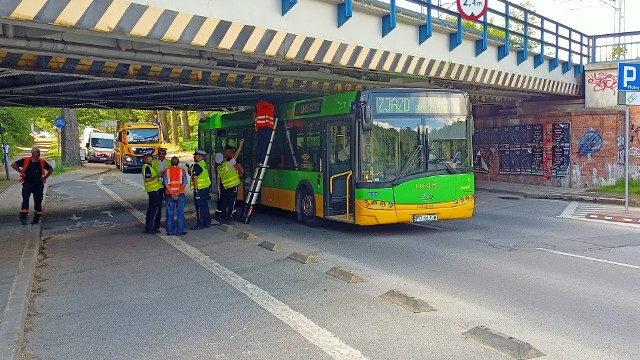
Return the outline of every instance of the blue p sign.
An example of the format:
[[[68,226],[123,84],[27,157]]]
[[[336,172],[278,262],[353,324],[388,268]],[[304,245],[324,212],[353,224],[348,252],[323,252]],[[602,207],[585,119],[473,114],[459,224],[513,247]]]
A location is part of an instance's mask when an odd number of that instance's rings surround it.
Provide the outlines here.
[[[618,90],[625,91],[640,91],[640,80],[638,76],[640,72],[640,64],[619,63],[618,70]]]

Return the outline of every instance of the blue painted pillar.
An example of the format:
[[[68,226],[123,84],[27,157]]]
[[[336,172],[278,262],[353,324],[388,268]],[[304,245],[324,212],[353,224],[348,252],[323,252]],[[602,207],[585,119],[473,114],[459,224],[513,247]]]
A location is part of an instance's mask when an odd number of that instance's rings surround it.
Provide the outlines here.
[[[506,43],[498,48],[498,61],[500,61],[509,55],[510,45],[510,37],[509,39],[510,32],[509,28],[510,24],[509,3],[505,1],[505,35],[504,39]]]
[[[524,15],[524,30],[523,49],[519,51],[518,50],[517,59],[517,64],[519,65],[526,61],[528,57],[529,37],[528,30],[529,32],[529,10],[525,8]]]
[[[338,12],[338,27],[340,27],[349,20],[352,16],[352,0],[346,0],[342,3],[337,4]]]
[[[545,32],[544,27],[545,21],[543,17],[541,20],[541,25],[540,46],[540,52],[539,54],[534,56],[534,68],[536,68],[543,64],[545,60],[545,43],[544,38]]]
[[[483,53],[483,52],[487,50],[488,46],[487,42],[488,34],[488,23],[487,18],[488,16],[486,11],[483,17],[483,26],[482,30],[481,39],[476,40],[476,57]]]
[[[384,37],[394,29],[395,29],[396,25],[396,2],[395,0],[391,0],[390,3],[390,11],[389,15],[387,15],[383,16],[382,21],[382,37]]]
[[[450,51],[454,50],[455,48],[461,44],[462,40],[463,29],[462,22],[462,16],[458,13],[457,20],[456,32],[449,34],[450,36]]]
[[[297,4],[297,0],[282,0],[282,15],[285,15],[293,6]]]
[[[559,36],[558,32],[559,30],[559,26],[557,22],[555,25],[555,34],[556,38],[555,45],[555,58],[549,60],[549,72],[553,71],[555,69],[559,66]]]
[[[427,7],[426,24],[420,25],[419,28],[419,44],[421,44],[427,40],[432,36],[432,17],[431,13],[432,7],[432,0],[428,0],[427,5]]]

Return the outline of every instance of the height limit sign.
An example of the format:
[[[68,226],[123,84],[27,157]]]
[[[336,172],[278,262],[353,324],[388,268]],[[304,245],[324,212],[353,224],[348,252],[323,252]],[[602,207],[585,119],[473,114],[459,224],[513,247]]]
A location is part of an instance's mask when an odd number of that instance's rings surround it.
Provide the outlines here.
[[[469,20],[479,20],[487,12],[488,6],[488,0],[457,0],[457,4],[458,10],[462,17]]]

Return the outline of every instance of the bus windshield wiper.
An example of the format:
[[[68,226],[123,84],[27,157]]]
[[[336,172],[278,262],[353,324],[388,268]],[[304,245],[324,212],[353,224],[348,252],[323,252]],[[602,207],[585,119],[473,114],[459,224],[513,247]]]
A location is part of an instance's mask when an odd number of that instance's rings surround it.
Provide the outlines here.
[[[392,182],[394,186],[398,184],[400,179],[405,175],[408,170],[410,166],[421,152],[423,148],[423,144],[419,144],[414,147],[414,148],[410,154],[407,161],[403,167],[400,172]]]
[[[447,163],[446,159],[439,154],[431,147],[430,149],[429,147],[429,152],[433,154],[436,158],[438,160],[452,173],[458,173]]]

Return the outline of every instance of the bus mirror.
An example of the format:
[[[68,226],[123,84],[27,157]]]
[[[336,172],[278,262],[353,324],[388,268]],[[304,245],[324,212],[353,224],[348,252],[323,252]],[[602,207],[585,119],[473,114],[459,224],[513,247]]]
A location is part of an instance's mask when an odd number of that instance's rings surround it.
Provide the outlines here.
[[[365,131],[371,131],[372,127],[372,111],[371,106],[367,105],[362,108],[362,130]]]

